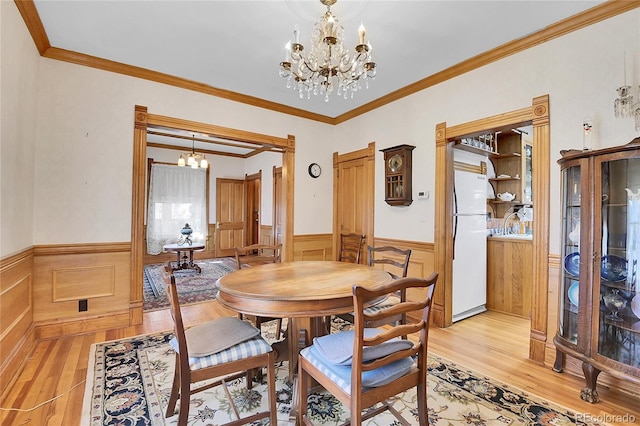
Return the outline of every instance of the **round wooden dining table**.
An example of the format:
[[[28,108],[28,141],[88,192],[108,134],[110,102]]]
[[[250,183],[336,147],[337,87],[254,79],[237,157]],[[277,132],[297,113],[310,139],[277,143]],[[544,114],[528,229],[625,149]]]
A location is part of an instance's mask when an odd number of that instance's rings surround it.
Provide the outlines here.
[[[324,319],[328,316],[353,311],[352,286],[356,284],[372,289],[391,280],[390,275],[382,269],[358,264],[333,261],[298,261],[283,263],[267,264],[239,270],[225,275],[217,281],[218,292],[217,299],[223,305],[242,314],[270,317],[289,318],[288,335],[283,345],[273,347],[278,351],[278,359],[288,359],[291,377],[295,372],[298,351],[311,344],[314,337],[326,334],[329,328]]]

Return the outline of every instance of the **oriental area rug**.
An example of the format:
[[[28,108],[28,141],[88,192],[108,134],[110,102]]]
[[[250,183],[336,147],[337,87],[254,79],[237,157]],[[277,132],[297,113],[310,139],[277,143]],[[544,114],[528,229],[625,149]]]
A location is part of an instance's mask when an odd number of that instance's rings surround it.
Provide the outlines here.
[[[225,258],[199,260],[195,262],[201,269],[201,273],[190,269],[178,270],[173,273],[176,279],[180,304],[186,305],[214,299],[218,292],[216,285],[217,279],[237,269],[236,260],[230,257]],[[144,265],[143,284],[143,311],[150,311],[168,308],[169,303],[162,278],[162,271],[164,263]]]
[[[173,378],[174,353],[167,342],[173,337],[170,333],[158,333],[91,345],[81,424],[93,426],[116,425],[176,425],[178,414],[166,419],[165,412]],[[457,425],[491,426],[496,425],[585,425],[572,412],[481,375],[430,353],[428,384],[428,412],[429,424],[442,426]],[[188,424],[202,426],[220,424],[234,418],[223,387],[216,387],[192,396]],[[349,418],[349,411],[331,395],[324,393],[311,393],[308,399],[308,413],[316,425],[337,425]],[[252,389],[248,391],[243,378],[231,382],[229,391],[243,416],[257,411],[267,404],[266,383],[255,383]],[[288,424],[292,395],[291,383],[288,379],[288,366],[285,362],[277,365],[276,392],[277,394],[278,425]],[[412,424],[417,424],[416,395],[414,390],[396,396],[394,406]],[[390,414],[384,413],[363,423],[372,426],[390,426],[399,424]],[[274,330],[265,331],[266,324],[262,330],[266,338],[273,341]]]

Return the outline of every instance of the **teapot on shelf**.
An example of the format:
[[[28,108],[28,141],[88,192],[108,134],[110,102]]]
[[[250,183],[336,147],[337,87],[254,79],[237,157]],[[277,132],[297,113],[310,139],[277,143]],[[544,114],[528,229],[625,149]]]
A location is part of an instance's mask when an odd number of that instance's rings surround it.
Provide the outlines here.
[[[501,193],[497,194],[497,198],[502,201],[511,201],[515,198],[515,194],[512,194],[508,192],[503,192],[505,193]]]

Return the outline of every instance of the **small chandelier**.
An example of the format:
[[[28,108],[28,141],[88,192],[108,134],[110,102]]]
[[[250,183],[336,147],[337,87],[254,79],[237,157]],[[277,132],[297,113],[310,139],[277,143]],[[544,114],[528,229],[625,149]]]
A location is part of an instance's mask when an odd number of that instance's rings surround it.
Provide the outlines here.
[[[626,118],[631,117],[635,119],[635,130],[640,132],[640,86],[634,103],[634,97],[632,91],[632,86],[627,85],[626,80],[626,54],[625,52],[624,61],[624,70],[623,74],[624,76],[623,85],[616,89],[618,96],[614,102],[614,111],[615,117],[622,118]]]
[[[201,168],[205,169],[208,168],[208,162],[205,155],[201,154],[195,153],[195,134],[193,134],[192,145],[192,151],[187,154],[180,154],[178,161],[178,166],[183,167],[188,164],[193,169]]]
[[[295,89],[303,99],[305,90],[309,99],[312,94],[324,94],[325,103],[329,101],[329,96],[334,90],[337,84],[337,94],[347,99],[347,93],[351,92],[351,99],[357,90],[361,89],[361,81],[368,89],[368,80],[374,78],[376,74],[376,63],[371,60],[372,49],[370,44],[366,42],[366,30],[361,23],[358,32],[358,40],[353,57],[350,57],[348,50],[343,46],[344,29],[339,23],[337,18],[331,13],[330,7],[338,0],[319,0],[328,8],[326,12],[315,25],[311,37],[311,52],[304,53],[304,47],[299,40],[299,31],[297,25],[294,30],[294,42],[289,41],[286,46],[285,60],[280,63],[279,75],[287,80],[286,87]]]

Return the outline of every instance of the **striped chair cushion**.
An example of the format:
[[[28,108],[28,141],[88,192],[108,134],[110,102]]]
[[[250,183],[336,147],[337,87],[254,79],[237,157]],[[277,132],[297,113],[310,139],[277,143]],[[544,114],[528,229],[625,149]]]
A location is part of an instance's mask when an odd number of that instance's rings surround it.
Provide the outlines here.
[[[378,303],[368,307],[364,308],[364,314],[371,315],[381,311],[387,309],[400,303],[400,298],[396,296],[391,296]]]
[[[185,330],[185,335],[190,356],[195,357],[204,357],[224,350],[242,342],[250,339],[260,334],[260,330],[252,325],[236,317],[222,317],[195,326]]]
[[[260,336],[258,336],[242,342],[222,351],[203,357],[189,357],[189,364],[192,371],[211,366],[238,360],[266,353],[271,352],[272,348],[269,343]],[[174,351],[179,352],[177,339],[175,337],[169,342]]]
[[[332,381],[348,394],[351,395],[351,366],[343,366],[335,364],[325,359],[313,345],[302,350],[300,354]],[[412,358],[408,357],[394,362],[374,370],[363,372],[362,377],[362,385],[365,391],[370,388],[382,386],[405,375],[411,371],[415,364]]]

